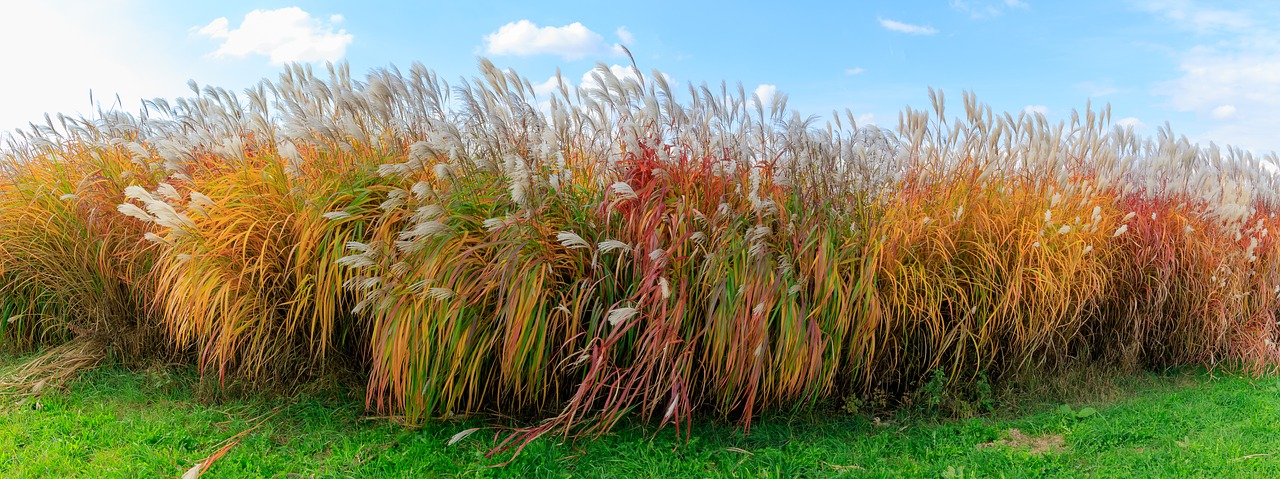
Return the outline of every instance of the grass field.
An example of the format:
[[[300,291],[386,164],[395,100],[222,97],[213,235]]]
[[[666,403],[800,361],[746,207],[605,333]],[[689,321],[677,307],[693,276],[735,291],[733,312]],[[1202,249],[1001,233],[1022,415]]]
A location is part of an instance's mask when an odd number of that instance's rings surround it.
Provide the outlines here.
[[[993,415],[963,420],[935,420],[926,415],[900,413],[884,419],[833,411],[803,416],[766,415],[747,436],[732,424],[698,421],[687,440],[668,428],[655,432],[630,422],[599,438],[563,443],[552,437],[533,442],[506,467],[495,467],[502,459],[486,459],[494,435],[482,430],[449,447],[451,436],[472,426],[495,423],[493,418],[466,423],[431,422],[419,429],[405,428],[385,420],[366,418],[357,392],[314,386],[288,397],[269,397],[211,387],[190,369],[154,368],[140,371],[111,366],[88,372],[66,389],[22,402],[6,398],[0,424],[0,476],[11,478],[91,477],[95,478],[176,477],[239,436],[203,478],[282,477],[901,477],[1278,477],[1280,468],[1280,378],[1252,379],[1193,370],[1133,375],[1069,374],[1033,394],[1002,395]]]

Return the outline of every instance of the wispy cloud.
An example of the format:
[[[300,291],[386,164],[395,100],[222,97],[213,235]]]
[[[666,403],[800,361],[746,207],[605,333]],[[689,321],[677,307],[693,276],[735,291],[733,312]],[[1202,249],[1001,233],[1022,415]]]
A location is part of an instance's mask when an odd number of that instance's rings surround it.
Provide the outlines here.
[[[950,0],[950,7],[954,10],[967,14],[972,18],[977,19],[989,18],[999,16],[1012,9],[1029,10],[1029,5],[1020,0]]]
[[[1227,104],[1216,107],[1212,110],[1211,115],[1214,119],[1223,120],[1228,119],[1235,115],[1236,111],[1236,107],[1233,105]]]
[[[629,30],[626,26],[619,26],[615,32],[618,38],[622,43],[630,45],[635,43],[635,38],[633,34]]]
[[[196,34],[223,41],[211,55],[216,58],[260,55],[268,57],[271,64],[276,65],[293,62],[336,61],[343,57],[354,36],[341,29],[335,31],[333,27],[345,19],[340,15],[332,15],[326,20],[316,19],[309,13],[295,6],[273,10],[255,10],[245,15],[238,28],[230,29],[230,21],[224,16],[194,30]]]
[[[532,85],[534,90],[535,94],[541,97],[545,97],[551,95],[560,88],[560,79],[553,75],[544,82]],[[567,86],[572,87],[571,80]]]
[[[1180,76],[1157,85],[1153,93],[1166,97],[1174,109],[1191,113],[1213,121],[1201,132],[1188,134],[1202,141],[1215,141],[1258,151],[1280,150],[1280,138],[1275,133],[1275,125],[1280,125],[1280,41],[1279,14],[1267,4],[1231,4],[1236,7],[1230,10],[1186,0],[1149,0],[1139,6],[1186,31],[1196,34],[1199,44],[1175,54]]]
[[[1227,10],[1203,6],[1190,0],[1143,0],[1138,2],[1139,8],[1158,15],[1172,22],[1179,27],[1203,34],[1236,31],[1240,29],[1248,28],[1254,25],[1253,17],[1248,12]]]
[[[777,93],[777,87],[773,84],[759,84],[753,92],[754,97],[759,99],[761,103],[766,109],[772,104],[773,99]]]
[[[1028,114],[1033,114],[1048,115],[1050,110],[1047,106],[1043,105],[1028,105],[1024,107],[1023,111]]]
[[[1132,128],[1136,130],[1144,129],[1147,125],[1139,119],[1135,117],[1126,117],[1115,121],[1113,124],[1116,125],[1127,128]]]
[[[879,24],[884,28],[891,31],[913,35],[934,35],[939,31],[932,27],[911,24],[883,18],[878,18]]]
[[[852,76],[860,75],[865,72],[865,69],[861,67],[856,67],[854,68],[849,68],[844,71],[845,75]]]
[[[548,26],[540,27],[526,18],[502,26],[496,31],[484,37],[487,54],[494,55],[530,56],[546,54],[559,56],[566,60],[578,60],[592,55],[615,54],[620,53],[620,45],[608,45],[602,36],[578,22],[559,27]],[[623,27],[618,29],[619,37],[630,36],[630,32]]]

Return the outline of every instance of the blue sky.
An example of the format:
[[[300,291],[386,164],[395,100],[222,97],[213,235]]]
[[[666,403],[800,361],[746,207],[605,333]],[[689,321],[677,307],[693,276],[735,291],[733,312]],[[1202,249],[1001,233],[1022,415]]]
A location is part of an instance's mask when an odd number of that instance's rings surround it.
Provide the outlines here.
[[[1052,119],[1064,119],[1087,102],[1112,104],[1113,118],[1150,135],[1167,120],[1176,132],[1197,141],[1227,143],[1260,152],[1280,149],[1280,5],[1259,1],[1131,0],[1099,1],[988,0],[761,2],[700,3],[687,1],[603,2],[415,2],[255,1],[190,2],[107,0],[9,2],[0,9],[0,62],[0,129],[12,130],[49,112],[89,112],[89,91],[106,106],[119,99],[126,109],[136,110],[140,99],[188,94],[187,79],[237,90],[279,74],[281,62],[347,60],[358,75],[372,68],[421,62],[448,80],[477,75],[476,60],[482,55],[541,84],[559,70],[575,85],[597,64],[628,65],[614,44],[627,44],[643,72],[659,69],[679,84],[741,82],[747,91],[786,92],[794,109],[827,118],[833,110],[849,109],[859,120],[893,128],[903,106],[928,107],[928,86],[944,90],[957,116],[962,90],[971,90],[998,111],[1038,110]]]

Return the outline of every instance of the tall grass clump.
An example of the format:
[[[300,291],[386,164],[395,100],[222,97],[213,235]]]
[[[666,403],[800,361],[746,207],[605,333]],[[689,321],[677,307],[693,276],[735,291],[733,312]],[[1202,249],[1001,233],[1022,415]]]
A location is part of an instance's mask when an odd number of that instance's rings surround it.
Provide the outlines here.
[[[1117,277],[1111,308],[1101,325],[1109,342],[1099,349],[1150,366],[1170,364],[1217,364],[1225,362],[1256,372],[1273,371],[1276,364],[1276,316],[1280,287],[1277,274],[1276,243],[1268,232],[1275,227],[1275,198],[1274,155],[1260,161],[1238,150],[1196,147],[1164,130],[1158,141],[1126,148],[1143,153],[1138,165],[1128,171],[1129,179],[1117,193],[1117,207],[1127,215],[1130,232],[1114,262]]]
[[[740,420],[745,427],[763,410],[806,409],[833,398],[890,395],[908,401],[921,387],[967,388],[1054,371],[1077,362],[1151,368],[1179,364],[1226,365],[1258,374],[1280,363],[1276,345],[1280,249],[1270,232],[1276,225],[1276,156],[1192,144],[1165,129],[1151,139],[1110,123],[1109,109],[1086,110],[1056,124],[1039,115],[996,113],[966,92],[959,116],[949,117],[944,95],[931,91],[929,109],[904,109],[896,130],[857,125],[846,111],[825,122],[790,111],[782,94],[767,101],[725,84],[675,89],[661,73],[617,75],[603,66],[585,84],[538,95],[527,80],[482,60],[480,76],[451,85],[424,68],[375,70],[355,81],[345,66],[329,67],[327,78],[299,65],[243,93],[196,87],[192,98],[148,102],[139,115],[115,114],[22,134],[10,143],[0,193],[0,305],[21,313],[5,325],[5,341],[22,344],[52,343],[87,319],[129,311],[161,341],[220,374],[293,379],[343,362],[366,371],[368,406],[412,423],[489,411],[543,418],[510,434],[500,447],[518,447],[545,433],[600,434],[628,415],[687,428],[696,414]]]
[[[61,129],[54,129],[53,121],[9,142],[0,159],[0,293],[0,334],[5,346],[23,349],[54,345],[80,338],[129,356],[169,348],[148,313],[147,303],[155,287],[146,277],[154,261],[140,225],[115,212],[126,186],[139,182],[151,182],[164,175],[164,167],[140,146],[131,119],[109,114],[98,120],[75,120],[59,117]]]
[[[329,142],[295,142],[275,131],[279,127],[267,120],[267,89],[249,90],[252,114],[244,114],[236,97],[222,90],[208,88],[198,97],[171,105],[151,104],[182,124],[195,124],[217,115],[229,123],[220,128],[234,133],[220,138],[184,137],[185,143],[193,146],[181,162],[181,174],[151,190],[135,185],[127,189],[120,211],[152,226],[146,237],[157,244],[157,262],[149,273],[158,286],[151,302],[162,325],[179,347],[195,349],[201,369],[213,368],[221,378],[230,372],[251,378],[298,379],[345,362],[360,365],[360,329],[351,296],[342,289],[355,275],[339,263],[347,244],[364,237],[370,224],[366,219],[381,197],[376,169],[382,154],[376,138],[350,136]],[[293,108],[293,115],[341,115],[333,111],[318,111],[308,100],[289,97],[290,89],[273,89],[280,108]],[[299,69],[286,72],[284,79],[310,73]]]

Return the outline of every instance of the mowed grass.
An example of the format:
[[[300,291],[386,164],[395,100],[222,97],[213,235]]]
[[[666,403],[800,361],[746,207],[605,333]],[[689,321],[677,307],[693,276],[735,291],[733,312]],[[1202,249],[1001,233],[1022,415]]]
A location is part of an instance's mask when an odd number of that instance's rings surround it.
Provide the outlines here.
[[[90,477],[95,478],[177,477],[242,432],[252,429],[202,476],[212,478],[279,477],[629,477],[1280,477],[1280,378],[1253,379],[1194,370],[1127,375],[1073,373],[1042,389],[1053,393],[1004,395],[994,415],[962,420],[941,420],[901,413],[883,418],[846,414],[835,410],[803,416],[766,415],[746,434],[730,423],[696,421],[687,440],[670,428],[655,432],[630,422],[597,439],[563,443],[549,436],[532,443],[507,466],[493,468],[510,457],[486,458],[494,433],[484,429],[449,447],[450,437],[467,428],[494,424],[498,419],[428,423],[417,430],[364,416],[358,393],[313,386],[288,397],[266,397],[252,391],[231,397],[224,390],[202,382],[191,369],[160,368],[142,370],[108,367],[86,373],[64,390],[51,391],[36,400],[5,399],[0,420],[0,478]]]

